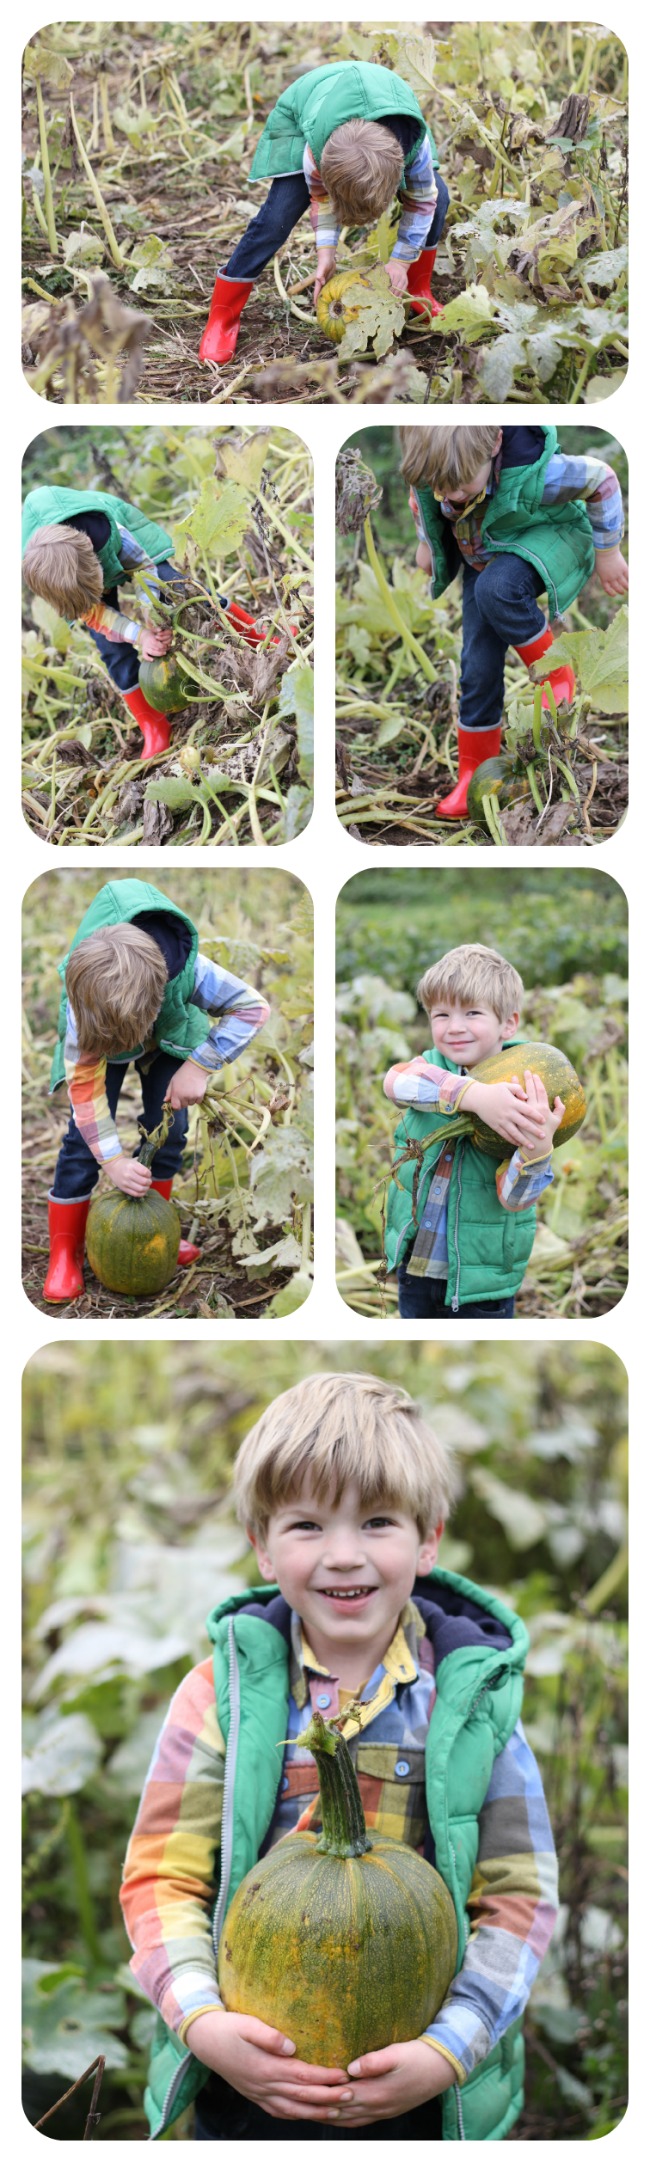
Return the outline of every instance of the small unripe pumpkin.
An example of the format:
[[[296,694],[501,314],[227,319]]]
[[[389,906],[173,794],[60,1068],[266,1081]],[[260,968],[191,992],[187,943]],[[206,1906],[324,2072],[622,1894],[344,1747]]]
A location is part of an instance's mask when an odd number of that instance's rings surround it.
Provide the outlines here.
[[[92,1203],[87,1222],[86,1249],[91,1268],[101,1284],[110,1291],[125,1296],[148,1298],[164,1289],[174,1274],[177,1264],[180,1239],[180,1223],[176,1208],[153,1188],[140,1197],[129,1197],[112,1188],[98,1193]]]
[[[560,1049],[543,1042],[531,1041],[515,1045],[479,1062],[471,1071],[471,1079],[490,1085],[510,1080],[514,1075],[524,1086],[524,1074],[526,1070],[538,1075],[544,1084],[550,1105],[560,1096],[565,1106],[563,1117],[553,1136],[553,1146],[557,1147],[574,1136],[584,1121],[587,1106],[584,1089],[570,1061]],[[476,1144],[502,1161],[507,1145],[499,1135],[470,1111]]]
[[[323,288],[316,305],[317,321],[322,332],[333,342],[340,343],[350,322],[356,320],[360,310],[361,303],[354,304],[344,298],[351,288],[362,287],[372,295],[374,290],[369,275],[358,270],[336,273]]]
[[[500,807],[507,807],[518,801],[525,799],[530,793],[526,774],[517,771],[512,761],[504,754],[482,762],[472,775],[467,794],[467,814],[475,823],[486,824],[483,799],[489,794],[496,794]]]
[[[139,686],[153,709],[166,715],[181,711],[192,702],[187,694],[186,684],[173,656],[142,661],[139,671]]]
[[[454,1904],[442,1877],[410,1845],[367,1829],[352,1759],[340,1731],[316,1714],[299,1740],[315,1756],[320,1786],[322,1833],[295,1832],[272,1847],[240,1883],[228,1912],[219,1945],[218,1984],[225,2008],[261,2018],[291,2038],[302,2061],[343,2069],[363,2053],[420,2036],[440,2008],[456,1969],[458,1937]]]

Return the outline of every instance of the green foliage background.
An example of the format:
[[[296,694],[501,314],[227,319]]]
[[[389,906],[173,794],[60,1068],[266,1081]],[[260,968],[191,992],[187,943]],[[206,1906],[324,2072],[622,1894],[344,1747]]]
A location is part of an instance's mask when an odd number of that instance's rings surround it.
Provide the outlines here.
[[[101,2050],[108,2057],[98,2138],[143,2138],[142,2092],[153,2013],[132,1988],[118,1903],[121,1863],[153,1743],[172,1691],[192,1662],[207,1654],[202,1619],[214,1603],[256,1575],[229,1499],[233,1458],[243,1435],[272,1396],[315,1370],[371,1371],[409,1387],[458,1456],[464,1485],[441,1561],[492,1586],[521,1610],[532,1637],[524,1725],[541,1763],[561,1865],[562,1919],[529,2008],[527,2111],[517,2137],[578,2139],[604,2136],[621,2117],[625,2096],[626,1478],[626,1375],[619,1361],[600,1344],[267,1343],[255,1362],[249,1345],[78,1342],[50,1344],[31,1360],[25,1372],[25,1785],[26,2111],[34,2123]],[[46,2128],[54,2138],[81,2138],[88,2088]],[[190,2137],[187,2119],[172,2136]]]
[[[520,1316],[587,1316],[608,1311],[622,1295],[627,1277],[627,1140],[626,1095],[627,910],[624,893],[614,880],[588,870],[495,870],[480,863],[468,878],[464,871],[446,867],[364,872],[347,883],[339,897],[337,916],[338,1289],[355,1311],[369,1315],[396,1314],[396,1279],[379,1289],[387,1173],[398,1115],[382,1091],[383,1076],[393,1062],[416,1055],[430,1044],[429,1022],[415,1001],[415,986],[425,968],[457,944],[478,941],[503,951],[520,973],[526,989],[522,1025],[531,1038],[557,1043],[573,1061],[587,1089],[588,1117],[576,1138],[554,1154],[555,1181],[540,1204],[536,1242],[517,1307]]]

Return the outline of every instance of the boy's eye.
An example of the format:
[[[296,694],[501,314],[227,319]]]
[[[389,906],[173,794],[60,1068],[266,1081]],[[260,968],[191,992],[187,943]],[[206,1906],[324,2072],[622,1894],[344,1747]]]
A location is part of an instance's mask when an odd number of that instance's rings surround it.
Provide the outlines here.
[[[287,1528],[290,1532],[297,1531],[310,1531],[320,1529],[320,1527],[315,1520],[307,1519],[301,1519],[289,1524]]]
[[[378,1515],[370,1517],[365,1521],[368,1528],[380,1528],[393,1527],[395,1521],[390,1515]]]

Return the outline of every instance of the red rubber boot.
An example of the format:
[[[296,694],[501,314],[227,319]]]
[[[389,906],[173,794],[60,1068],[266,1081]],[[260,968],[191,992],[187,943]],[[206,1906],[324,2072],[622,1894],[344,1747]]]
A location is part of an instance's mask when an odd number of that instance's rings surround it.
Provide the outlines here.
[[[60,1200],[48,1195],[48,1220],[50,1259],[43,1290],[44,1298],[51,1303],[62,1303],[74,1300],[84,1292],[83,1262],[85,1241],[85,1232],[91,1196],[66,1200]]]
[[[498,756],[501,746],[501,725],[483,729],[468,729],[459,724],[458,735],[459,777],[455,788],[436,807],[436,816],[451,819],[459,818],[467,814],[467,797],[469,785],[474,773],[485,760]]]
[[[218,275],[215,282],[207,323],[201,339],[198,358],[202,361],[223,363],[232,359],[236,349],[242,312],[253,288],[253,281],[240,281]]]
[[[575,675],[569,664],[564,664],[553,670],[549,670],[544,680],[550,685],[557,706],[563,702],[572,704],[575,692]],[[546,654],[553,643],[553,635],[548,625],[537,639],[515,650],[525,665],[529,668]],[[548,698],[543,690],[542,701],[543,709],[550,711]]]
[[[220,597],[222,606],[230,622],[246,643],[253,646],[263,643],[266,637],[266,631],[257,625],[255,618],[238,603]],[[279,635],[274,635],[270,642],[276,647],[279,643]],[[297,626],[292,624],[291,631],[295,636]]]
[[[143,734],[144,741],[141,759],[145,761],[168,749],[170,744],[171,732],[168,718],[151,707],[141,689],[137,687],[124,695],[124,702]]]
[[[424,250],[416,261],[411,263],[408,269],[407,292],[412,304],[412,312],[421,315],[438,315],[443,312],[443,306],[434,298],[431,288],[432,275],[436,260],[436,248]],[[420,300],[414,296],[421,296]]]
[[[188,1241],[181,1238],[178,1256],[178,1265],[185,1268],[200,1257],[200,1248]],[[173,1178],[166,1180],[152,1180],[150,1190],[154,1190],[166,1200],[171,1200],[173,1184]]]

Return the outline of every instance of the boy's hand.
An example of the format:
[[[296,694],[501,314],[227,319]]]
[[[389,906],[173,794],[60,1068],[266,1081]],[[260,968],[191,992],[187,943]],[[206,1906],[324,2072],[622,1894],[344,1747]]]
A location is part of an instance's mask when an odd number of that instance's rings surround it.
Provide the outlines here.
[[[171,645],[173,633],[170,627],[150,627],[142,626],[139,637],[139,644],[142,657],[147,660],[152,660],[165,654]]]
[[[525,1161],[541,1157],[552,1152],[554,1134],[563,1117],[565,1106],[561,1098],[557,1096],[551,1109],[544,1084],[539,1077],[526,1070],[524,1078],[529,1103],[535,1104],[542,1113],[545,1128],[536,1146],[520,1145],[520,1154]]]
[[[368,2054],[348,2068],[353,2088],[352,2102],[346,2102],[344,2089],[332,2099],[339,2110],[339,2129],[344,2130],[348,2125],[351,2131],[359,2125],[392,2117],[416,2107],[444,2091],[455,2082],[456,2076],[453,2066],[443,2055],[423,2040],[395,2045]]]
[[[317,301],[324,286],[335,272],[336,268],[336,251],[332,248],[317,249],[317,258],[316,277],[314,285],[314,306]]]
[[[628,565],[619,548],[596,551],[596,569],[603,590],[609,595],[624,594],[628,591],[629,579]]]
[[[343,2093],[351,2097],[353,2088],[342,2069],[311,2066],[297,2059],[294,2045],[279,2031],[254,2017],[215,2008],[192,2021],[187,2033],[187,2045],[200,2060],[225,2078],[230,2085],[273,2117],[288,2119],[310,2118],[325,2121],[336,2112],[335,2103]]]
[[[474,1082],[464,1091],[459,1109],[473,1112],[514,1147],[527,1147],[534,1156],[542,1153],[546,1122],[544,1110],[535,1092],[528,1093],[514,1076],[510,1081],[493,1084]],[[544,1090],[544,1097],[548,1113],[548,1100]]]
[[[407,291],[408,277],[408,266],[399,258],[391,257],[384,266],[387,272],[392,289],[396,296],[400,297]]]
[[[179,1068],[172,1078],[164,1100],[169,1102],[174,1111],[188,1107],[203,1100],[210,1077],[206,1069],[188,1059]]]
[[[150,1168],[140,1163],[138,1159],[121,1155],[108,1161],[104,1167],[108,1177],[117,1188],[126,1195],[135,1199],[145,1193],[151,1184],[152,1174]]]

